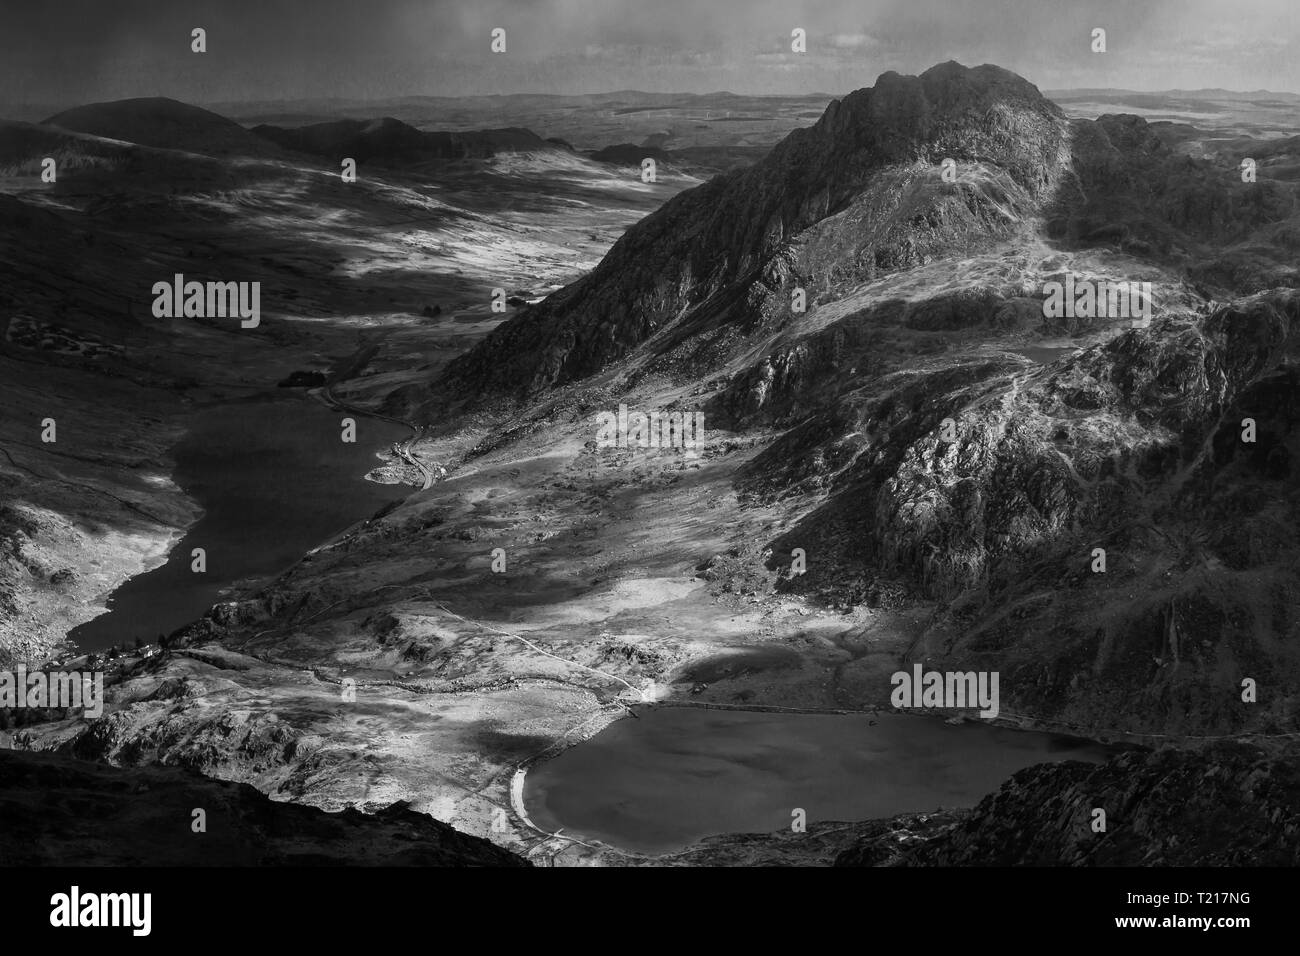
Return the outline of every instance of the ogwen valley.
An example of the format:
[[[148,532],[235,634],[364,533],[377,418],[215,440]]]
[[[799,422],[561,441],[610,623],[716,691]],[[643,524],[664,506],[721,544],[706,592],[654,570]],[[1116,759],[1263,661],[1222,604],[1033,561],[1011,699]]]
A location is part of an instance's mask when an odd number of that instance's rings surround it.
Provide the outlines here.
[[[461,908],[448,884],[387,872],[394,867],[668,867],[683,894],[697,870],[760,866],[870,869],[869,898],[885,912],[939,897],[952,926],[977,913],[1029,931],[1048,916],[1119,934],[1153,916],[1217,933],[1258,917],[1267,869],[1300,861],[1300,84],[1298,16],[1287,4],[848,2],[817,4],[406,0],[114,5],[77,1],[7,13],[0,45],[0,858],[56,909],[21,918],[171,939],[183,900],[225,900],[230,887],[314,930],[325,893],[381,931],[384,909]],[[1219,898],[1178,900],[1186,868],[1214,868]],[[85,901],[143,895],[144,909],[84,910]],[[573,906],[529,898],[528,910],[561,919]],[[996,878],[946,883],[963,867],[997,868]]]

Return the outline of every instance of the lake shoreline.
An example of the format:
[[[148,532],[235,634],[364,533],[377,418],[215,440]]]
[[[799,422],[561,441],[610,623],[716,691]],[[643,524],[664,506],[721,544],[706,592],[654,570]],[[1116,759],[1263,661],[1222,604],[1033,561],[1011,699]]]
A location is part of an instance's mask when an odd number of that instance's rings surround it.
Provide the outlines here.
[[[627,713],[586,729],[581,735],[569,735],[515,767],[510,786],[510,807],[517,822],[541,837],[529,846],[529,856],[554,857],[566,851],[579,853],[587,862],[591,853],[603,861],[607,856],[652,864],[657,860],[669,860],[698,847],[736,836],[770,831],[740,827],[725,828],[670,847],[651,849],[617,845],[600,836],[564,823],[552,814],[546,802],[546,792],[538,793],[535,777],[529,791],[529,773],[554,761],[612,727],[657,711],[684,710],[742,713],[780,717],[856,717],[868,719],[873,727],[880,718],[903,717],[923,718],[930,727],[952,724],[952,715],[896,710],[885,706],[859,711],[842,709],[796,708],[743,704],[725,705],[688,701],[665,700],[626,707]],[[1008,733],[1041,736],[1054,744],[1067,743],[1066,750],[1088,753],[1106,749],[1106,760],[1128,749],[1144,749],[1135,744],[1110,743],[1075,732],[1066,734],[1047,727],[1032,728],[1012,720],[972,718],[960,722],[966,725],[986,727]],[[832,820],[808,820],[809,831],[836,823],[852,826],[867,826],[887,819],[969,810],[1000,785],[1005,773],[987,789],[960,805],[922,806],[864,817],[839,816]],[[1044,758],[1025,765],[1053,762]]]

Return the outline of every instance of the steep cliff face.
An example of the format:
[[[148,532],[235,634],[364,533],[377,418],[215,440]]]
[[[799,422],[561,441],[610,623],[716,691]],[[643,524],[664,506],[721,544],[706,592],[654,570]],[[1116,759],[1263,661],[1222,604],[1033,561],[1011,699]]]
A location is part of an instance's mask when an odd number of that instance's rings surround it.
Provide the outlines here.
[[[1300,861],[1300,776],[1293,751],[1272,753],[1250,745],[1225,744],[1196,750],[1125,754],[1101,766],[1074,762],[1040,765],[1020,771],[959,821],[927,832],[910,832],[901,853],[892,833],[869,836],[840,853],[836,866],[1296,866]],[[1093,832],[1095,809],[1105,810],[1105,832]]]
[[[527,394],[585,377],[659,334],[672,341],[733,323],[748,331],[790,318],[790,289],[803,285],[811,298],[1008,232],[1055,183],[1062,162],[1066,125],[1061,112],[1025,80],[992,65],[970,69],[948,62],[915,78],[886,72],[874,86],[833,102],[815,126],[792,133],[756,166],[720,177],[680,195],[630,230],[592,273],[504,324],[448,370],[449,383]],[[939,165],[949,157],[963,169],[958,183],[943,183]]]

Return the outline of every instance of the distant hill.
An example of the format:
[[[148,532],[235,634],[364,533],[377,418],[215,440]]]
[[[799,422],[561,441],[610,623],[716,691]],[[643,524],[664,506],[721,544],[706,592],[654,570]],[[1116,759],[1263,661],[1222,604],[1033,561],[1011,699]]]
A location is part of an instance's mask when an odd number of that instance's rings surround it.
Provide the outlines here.
[[[1262,90],[1250,91],[1233,91],[1220,88],[1206,88],[1194,90],[1141,91],[1113,88],[1080,88],[1044,91],[1045,95],[1058,102],[1077,99],[1153,98],[1223,100],[1252,102],[1261,100],[1270,101],[1300,101],[1300,94]]]
[[[279,150],[267,141],[254,135],[234,121],[215,113],[171,99],[159,97],[130,99],[86,105],[62,112],[45,120],[45,125],[158,148],[173,149],[218,156],[233,155],[264,157],[279,156]]]
[[[622,143],[609,146],[589,154],[591,159],[600,162],[623,166],[639,166],[645,158],[651,158],[659,162],[667,162],[671,158],[669,153],[661,148],[650,146],[641,146],[629,143]]]
[[[565,148],[559,144],[546,140],[529,130],[518,127],[459,132],[423,131],[391,117],[369,120],[346,119],[294,128],[260,125],[253,128],[252,133],[282,148],[335,160],[345,157],[382,166],[399,167],[436,160],[486,159],[503,152],[548,151]]]
[[[619,143],[586,153],[589,159],[612,166],[640,168],[646,158],[655,160],[659,173],[674,172],[706,179],[719,174],[752,165],[771,151],[767,146],[744,145],[691,147],[670,150],[647,144]]]

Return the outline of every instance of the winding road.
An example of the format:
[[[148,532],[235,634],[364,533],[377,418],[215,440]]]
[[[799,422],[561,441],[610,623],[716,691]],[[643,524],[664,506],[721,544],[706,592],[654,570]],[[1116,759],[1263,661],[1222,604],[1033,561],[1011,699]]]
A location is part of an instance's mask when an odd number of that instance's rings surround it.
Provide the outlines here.
[[[434,475],[432,471],[411,454],[410,450],[414,443],[423,437],[425,428],[407,420],[388,416],[352,405],[338,398],[333,394],[333,384],[328,384],[323,387],[321,392],[327,405],[365,417],[378,419],[410,428],[414,434],[403,442],[394,446],[395,451],[402,460],[415,467],[425,480],[420,490],[428,490],[434,482]]]

